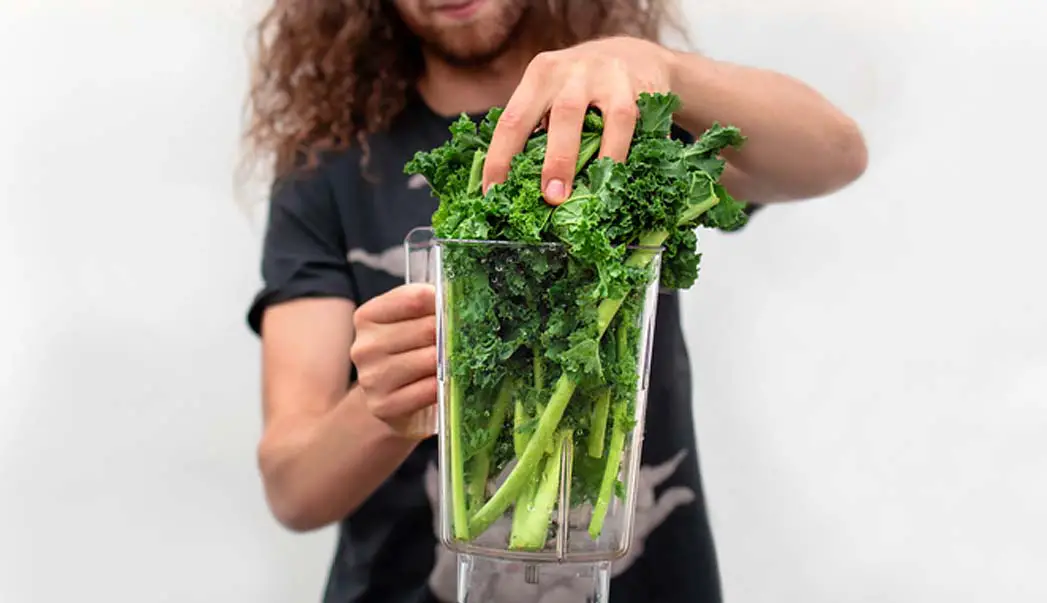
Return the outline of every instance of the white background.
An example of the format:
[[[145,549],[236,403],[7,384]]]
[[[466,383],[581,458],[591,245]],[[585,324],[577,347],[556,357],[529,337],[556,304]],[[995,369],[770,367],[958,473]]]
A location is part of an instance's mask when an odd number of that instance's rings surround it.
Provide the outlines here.
[[[698,0],[687,6],[696,44],[712,56],[786,71],[807,80],[860,120],[871,146],[871,169],[861,182],[834,197],[765,211],[742,236],[706,237],[704,276],[686,299],[687,330],[696,371],[696,402],[703,463],[729,603],[1026,603],[1047,601],[1047,269],[1046,152],[1047,3],[1019,0]],[[237,207],[232,182],[246,72],[244,50],[252,10],[236,0],[0,1],[0,602],[53,603],[76,600],[116,603],[277,603],[318,601],[332,548],[332,531],[297,537],[276,528],[263,503],[252,456],[259,428],[258,343],[244,326],[243,313],[256,285],[260,227]]]

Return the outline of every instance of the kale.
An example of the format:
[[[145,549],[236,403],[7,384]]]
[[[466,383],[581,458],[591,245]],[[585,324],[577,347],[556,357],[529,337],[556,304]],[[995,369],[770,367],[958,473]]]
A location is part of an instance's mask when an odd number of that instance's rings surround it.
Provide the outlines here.
[[[540,185],[547,135],[537,131],[512,161],[507,180],[481,192],[483,160],[502,109],[494,108],[477,124],[464,114],[451,127],[451,138],[440,147],[414,155],[404,172],[424,176],[440,203],[431,220],[435,236],[441,240],[446,318],[444,349],[448,351],[447,419],[452,520],[456,540],[473,540],[513,506],[510,549],[535,550],[545,546],[561,487],[570,486],[571,505],[592,504],[588,534],[598,540],[611,500],[623,488],[618,479],[627,438],[634,428],[645,333],[643,321],[651,287],[686,289],[696,282],[700,258],[695,230],[700,227],[730,231],[746,224],[745,204],[732,198],[719,183],[725,165],[721,151],[745,141],[738,128],[715,124],[690,144],[669,137],[680,101],[674,94],[640,94],[637,123],[626,162],[597,157],[604,123],[595,108],[586,113],[571,196],[556,208],[543,201]],[[493,476],[509,472],[502,484],[492,487]]]

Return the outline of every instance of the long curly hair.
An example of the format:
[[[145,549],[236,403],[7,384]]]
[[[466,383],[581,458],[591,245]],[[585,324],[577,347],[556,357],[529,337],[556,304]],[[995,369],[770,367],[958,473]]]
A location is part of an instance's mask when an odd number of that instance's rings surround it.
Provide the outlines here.
[[[313,166],[320,154],[358,143],[367,159],[367,135],[386,129],[404,108],[409,93],[424,70],[420,40],[409,31],[391,0],[275,0],[255,29],[255,62],[248,98],[249,121],[244,136],[252,158],[266,158],[266,168],[279,177],[304,162]],[[682,35],[673,0],[531,0],[532,19],[543,24],[539,46],[550,51],[605,36],[630,35],[658,41],[669,27]]]

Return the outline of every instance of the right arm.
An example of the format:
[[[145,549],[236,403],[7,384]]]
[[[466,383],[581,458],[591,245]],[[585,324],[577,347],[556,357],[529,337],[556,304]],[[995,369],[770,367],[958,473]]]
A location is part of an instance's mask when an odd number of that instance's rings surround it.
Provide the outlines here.
[[[390,424],[375,415],[382,413],[383,393],[376,392],[374,404],[369,405],[365,389],[356,383],[346,392],[349,380],[350,352],[354,340],[353,305],[349,300],[330,298],[306,298],[269,307],[263,318],[263,402],[265,427],[258,449],[258,460],[270,509],[281,523],[296,532],[316,529],[343,518],[357,508],[405,460],[418,441],[399,434]],[[426,402],[421,395],[405,403],[408,410]],[[364,359],[365,368],[381,356],[376,354]],[[429,399],[435,400],[435,383]]]

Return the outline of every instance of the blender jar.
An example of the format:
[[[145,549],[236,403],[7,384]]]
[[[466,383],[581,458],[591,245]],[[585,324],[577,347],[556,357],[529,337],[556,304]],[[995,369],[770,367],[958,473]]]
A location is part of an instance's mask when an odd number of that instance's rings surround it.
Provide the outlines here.
[[[417,228],[408,239],[426,250],[425,262],[416,260],[436,286],[439,398],[437,408],[440,477],[439,536],[444,545],[459,554],[459,601],[493,601],[478,592],[493,579],[519,578],[521,584],[535,584],[567,576],[584,583],[589,601],[606,601],[610,562],[626,554],[631,539],[644,425],[649,360],[660,276],[661,249],[636,247],[625,250],[620,272],[610,275],[573,257],[562,244],[439,240]]]

